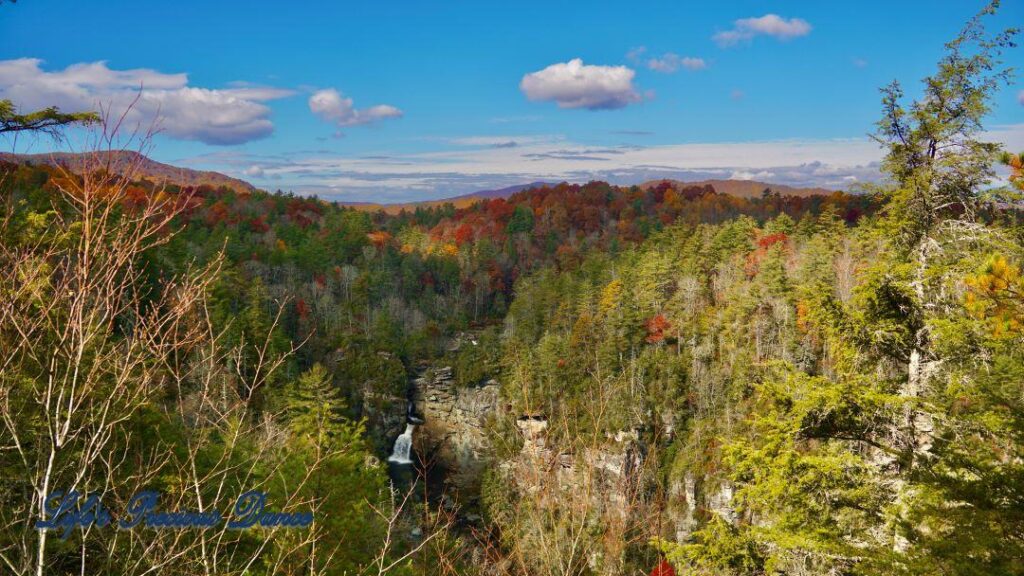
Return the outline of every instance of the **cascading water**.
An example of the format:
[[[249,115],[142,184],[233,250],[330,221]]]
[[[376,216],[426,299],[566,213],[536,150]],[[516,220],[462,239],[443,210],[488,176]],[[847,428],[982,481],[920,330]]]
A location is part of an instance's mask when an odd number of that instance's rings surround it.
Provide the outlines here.
[[[388,459],[388,461],[396,464],[411,464],[412,462],[410,457],[412,444],[412,435],[416,425],[410,422],[403,433],[396,439],[391,456]]]
[[[424,422],[423,419],[416,415],[415,410],[415,406],[414,401],[410,399],[407,409],[407,422],[414,424],[421,424]],[[415,392],[410,392],[410,395],[414,393]]]

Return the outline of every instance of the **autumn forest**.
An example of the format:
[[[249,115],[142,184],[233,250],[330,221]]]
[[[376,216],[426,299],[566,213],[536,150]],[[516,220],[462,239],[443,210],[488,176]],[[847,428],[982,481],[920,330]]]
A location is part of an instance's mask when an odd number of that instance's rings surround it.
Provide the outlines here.
[[[985,128],[995,95],[1013,81],[1005,59],[1017,35],[987,26],[997,2],[966,24],[922,83],[883,85],[877,125],[865,127],[884,154],[881,180],[831,192],[764,185],[755,193],[730,193],[711,184],[660,178],[624,186],[601,181],[552,183],[459,203],[429,202],[389,211],[223,181],[198,183],[146,171],[154,134],[126,129],[107,111],[26,110],[0,98],[0,133],[60,139],[70,130],[88,132],[89,147],[51,161],[12,153],[0,160],[0,574],[336,575],[841,575],[1024,574],[1024,154],[987,141]],[[178,526],[169,515],[129,528],[115,526],[143,490],[159,494],[159,510],[238,513],[236,498],[253,489],[265,495],[267,511],[310,514],[308,526],[274,526],[272,513],[250,528]],[[93,494],[114,517],[110,526],[83,500],[63,510],[54,492]],[[41,529],[36,522],[63,516],[67,524]]]

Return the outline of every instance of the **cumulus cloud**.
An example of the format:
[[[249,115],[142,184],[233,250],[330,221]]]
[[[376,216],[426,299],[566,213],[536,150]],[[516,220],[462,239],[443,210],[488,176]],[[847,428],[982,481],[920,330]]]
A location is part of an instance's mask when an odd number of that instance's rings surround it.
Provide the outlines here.
[[[735,21],[732,29],[715,34],[713,38],[720,46],[727,47],[752,40],[755,36],[762,35],[771,36],[780,40],[785,40],[806,35],[810,33],[812,26],[805,20],[798,18],[787,19],[774,14],[767,14],[761,17],[740,19]]]
[[[331,88],[315,91],[308,100],[309,107],[312,113],[324,120],[340,127],[344,127],[368,124],[390,118],[400,118],[404,114],[398,108],[388,105],[377,105],[363,109],[356,109],[352,99],[344,96],[335,89]]]
[[[635,71],[625,66],[585,65],[581,59],[577,58],[565,63],[557,63],[549,66],[542,70],[524,75],[520,84],[521,91],[532,101],[555,101],[560,108],[598,110],[621,108],[643,99],[633,85]]]
[[[145,129],[154,124],[167,136],[184,140],[194,140],[216,145],[238,144],[270,135],[273,130],[269,108],[263,102],[289,96],[294,92],[284,89],[251,85],[238,85],[223,90],[189,86],[187,73],[168,74],[149,69],[112,70],[105,61],[74,64],[57,71],[43,71],[42,60],[33,58],[0,61],[0,98],[9,99],[22,109],[36,109],[55,105],[68,113],[109,108],[111,114],[119,116],[127,110],[126,120]]]
[[[670,52],[658,57],[647,60],[646,64],[649,69],[659,72],[666,73],[674,73],[680,69],[684,69],[692,71],[702,70],[707,67],[706,63],[702,58],[694,57],[682,57]]]

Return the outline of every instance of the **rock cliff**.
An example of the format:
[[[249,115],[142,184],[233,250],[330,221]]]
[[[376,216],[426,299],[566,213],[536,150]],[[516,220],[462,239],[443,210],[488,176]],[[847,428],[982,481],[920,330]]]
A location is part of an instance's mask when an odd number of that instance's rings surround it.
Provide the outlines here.
[[[444,470],[446,482],[470,497],[475,497],[474,492],[465,490],[477,487],[482,470],[491,462],[491,452],[488,442],[486,427],[499,408],[499,385],[493,379],[479,386],[460,387],[455,384],[451,367],[441,367],[428,371],[414,382],[414,403],[417,415],[421,415],[424,421],[417,439],[417,449],[420,454],[428,455],[431,464]]]

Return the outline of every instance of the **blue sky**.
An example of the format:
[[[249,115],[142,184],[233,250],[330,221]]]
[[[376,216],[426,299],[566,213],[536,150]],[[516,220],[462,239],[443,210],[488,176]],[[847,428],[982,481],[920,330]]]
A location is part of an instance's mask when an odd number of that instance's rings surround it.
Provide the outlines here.
[[[158,160],[240,176],[264,188],[292,190],[342,200],[402,201],[445,196],[529,181],[600,178],[628,184],[652,177],[750,177],[781,183],[842,187],[874,177],[878,151],[865,137],[879,114],[878,88],[895,78],[912,90],[940,57],[943,45],[982,4],[974,1],[750,2],[386,2],[89,2],[26,0],[0,6],[0,95],[26,107],[57,102],[65,109],[107,103],[118,109],[141,83],[145,97],[131,119],[146,123],[160,113],[162,130],[152,154]],[[1001,92],[988,125],[995,139],[1024,149],[1024,84],[1019,80]],[[1024,0],[1006,0],[992,26],[1024,24]],[[18,152],[42,152],[54,146],[45,140],[17,141]],[[1021,68],[1024,56],[1019,47],[1006,60]]]

